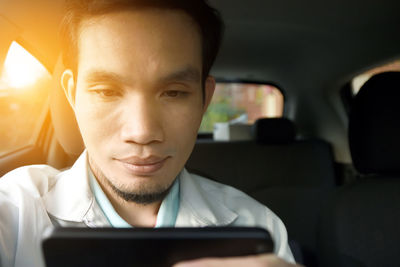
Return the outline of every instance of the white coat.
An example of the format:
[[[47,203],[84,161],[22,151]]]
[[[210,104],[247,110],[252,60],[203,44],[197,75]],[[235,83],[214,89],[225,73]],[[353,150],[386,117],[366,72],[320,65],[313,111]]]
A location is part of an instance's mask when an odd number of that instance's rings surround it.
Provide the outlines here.
[[[45,229],[54,225],[76,227],[101,227],[110,225],[95,200],[88,183],[88,167],[86,153],[85,151],[71,168],[62,172],[46,165],[35,165],[22,167],[10,172],[0,179],[0,261],[3,267],[17,266],[42,267],[44,263],[41,252],[40,246],[42,235]],[[280,257],[290,262],[294,262],[293,257],[287,242],[287,232],[281,220],[269,209],[245,194],[233,188],[187,172],[183,169],[180,179],[180,206],[176,222],[176,227],[233,226],[260,226],[270,231],[275,243],[275,253]]]

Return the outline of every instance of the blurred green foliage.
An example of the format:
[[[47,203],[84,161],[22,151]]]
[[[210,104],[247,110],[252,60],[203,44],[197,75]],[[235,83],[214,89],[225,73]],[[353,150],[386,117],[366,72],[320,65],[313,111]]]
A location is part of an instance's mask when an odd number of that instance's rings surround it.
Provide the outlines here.
[[[236,108],[232,106],[228,97],[220,97],[214,101],[212,101],[209,106],[207,111],[204,116],[200,127],[199,132],[213,132],[213,128],[215,123],[220,122],[227,122],[239,116],[245,112],[245,110]]]

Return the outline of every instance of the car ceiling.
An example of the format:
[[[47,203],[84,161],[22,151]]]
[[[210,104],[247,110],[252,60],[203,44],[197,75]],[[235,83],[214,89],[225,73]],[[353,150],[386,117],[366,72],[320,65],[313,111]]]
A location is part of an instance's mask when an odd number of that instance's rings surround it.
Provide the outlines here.
[[[300,1],[296,0],[273,1],[268,0],[211,0],[212,4],[221,11],[227,27],[223,46],[212,73],[221,79],[272,81],[278,84],[287,91],[296,90],[320,90],[337,82],[343,81],[366,68],[400,56],[400,1],[392,0],[369,1],[349,0],[321,1],[315,0]],[[62,0],[15,0],[1,2],[0,16],[13,23],[21,33],[19,40],[51,69],[56,61],[59,49],[57,42],[57,26],[62,13]]]
[[[215,6],[221,10],[227,25],[226,36],[222,51],[214,70],[216,76],[233,79],[258,80],[273,81],[279,84],[286,90],[319,90],[346,79],[370,66],[395,58],[400,56],[400,1],[394,0],[370,0],[366,1],[352,0],[333,0],[329,1],[311,0],[300,1],[294,0],[273,1],[269,0],[258,1],[254,0],[241,1],[237,0],[214,0]]]

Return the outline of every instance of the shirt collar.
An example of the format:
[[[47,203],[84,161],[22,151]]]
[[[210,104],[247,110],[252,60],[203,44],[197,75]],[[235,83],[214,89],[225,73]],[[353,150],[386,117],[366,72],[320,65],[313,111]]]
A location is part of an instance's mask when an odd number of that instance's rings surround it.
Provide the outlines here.
[[[116,211],[100,186],[93,174],[90,168],[88,168],[89,183],[91,190],[93,193],[96,201],[102,211],[110,224],[114,227],[121,228],[127,228],[131,227],[131,225],[127,223],[124,219],[122,219]]]
[[[71,168],[58,174],[55,179],[55,182],[51,189],[43,196],[44,203],[49,214],[60,220],[75,222],[84,222],[88,216],[91,220],[100,215],[93,208],[95,202],[88,183],[88,168],[86,151],[85,150]]]
[[[158,212],[157,219],[155,227],[171,227],[175,226],[176,220],[178,215],[180,204],[180,175],[178,175],[166,197],[164,199],[162,203]]]

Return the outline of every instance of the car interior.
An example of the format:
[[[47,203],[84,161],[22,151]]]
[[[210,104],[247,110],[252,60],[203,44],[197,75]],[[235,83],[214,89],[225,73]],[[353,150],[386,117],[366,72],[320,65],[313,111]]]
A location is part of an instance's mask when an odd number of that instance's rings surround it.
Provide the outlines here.
[[[400,2],[393,0],[370,1],[350,0],[325,1],[211,0],[211,4],[221,12],[226,28],[222,46],[211,74],[221,83],[247,83],[275,85],[284,97],[282,117],[261,117],[248,125],[250,138],[230,140],[215,140],[212,132],[199,134],[194,150],[186,165],[188,170],[240,189],[267,206],[282,219],[287,229],[292,250],[297,261],[307,266],[400,266],[400,230],[400,105]],[[9,48],[15,41],[38,61],[50,75],[48,81],[40,83],[34,91],[13,89],[0,77],[1,140],[0,145],[0,176],[17,167],[32,164],[48,164],[59,169],[69,168],[85,148],[73,114],[60,84],[60,76],[64,68],[61,61],[57,32],[64,8],[62,0],[16,0],[0,2],[0,73],[5,72]],[[369,77],[355,90],[354,79],[366,73]]]

